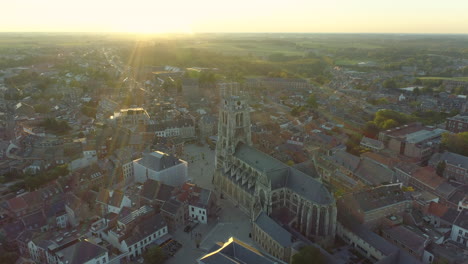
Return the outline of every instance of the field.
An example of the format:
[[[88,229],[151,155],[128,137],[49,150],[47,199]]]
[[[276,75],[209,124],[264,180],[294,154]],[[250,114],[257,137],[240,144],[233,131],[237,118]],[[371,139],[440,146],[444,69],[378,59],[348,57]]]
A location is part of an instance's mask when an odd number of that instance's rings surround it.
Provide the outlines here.
[[[457,81],[468,82],[468,77],[421,77],[418,79],[425,80],[448,80]]]
[[[198,43],[185,46],[186,48],[190,48],[201,49],[211,51],[218,52],[229,55],[239,55],[243,56],[247,55],[262,56],[267,56],[274,53],[281,53],[287,56],[303,56],[306,52],[295,47],[294,43],[271,43],[260,41],[249,40],[241,41],[214,41],[206,40]]]

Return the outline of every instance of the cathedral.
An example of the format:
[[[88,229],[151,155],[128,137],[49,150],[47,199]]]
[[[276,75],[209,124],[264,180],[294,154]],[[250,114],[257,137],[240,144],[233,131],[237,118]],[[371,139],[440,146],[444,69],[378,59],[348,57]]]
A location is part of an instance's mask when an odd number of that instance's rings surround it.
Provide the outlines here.
[[[337,211],[335,199],[320,181],[252,147],[251,132],[251,126],[249,108],[244,97],[239,95],[226,95],[221,102],[218,127],[218,139],[216,147],[216,153],[214,183],[217,190],[225,197],[232,200],[254,220],[262,212],[279,221],[290,226],[307,237],[319,242],[333,241],[335,235]]]

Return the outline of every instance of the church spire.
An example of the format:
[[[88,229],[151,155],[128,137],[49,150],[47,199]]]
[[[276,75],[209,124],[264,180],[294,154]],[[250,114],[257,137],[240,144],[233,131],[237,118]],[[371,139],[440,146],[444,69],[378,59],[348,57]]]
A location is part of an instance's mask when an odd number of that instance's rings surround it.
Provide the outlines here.
[[[218,139],[216,149],[216,166],[220,169],[223,165],[224,160],[235,152],[236,148],[240,143],[252,145],[251,138],[251,131],[250,114],[249,109],[245,95],[239,91],[238,84],[234,85],[232,84],[225,84],[225,86],[221,87],[223,96],[221,102],[219,113],[218,130]]]

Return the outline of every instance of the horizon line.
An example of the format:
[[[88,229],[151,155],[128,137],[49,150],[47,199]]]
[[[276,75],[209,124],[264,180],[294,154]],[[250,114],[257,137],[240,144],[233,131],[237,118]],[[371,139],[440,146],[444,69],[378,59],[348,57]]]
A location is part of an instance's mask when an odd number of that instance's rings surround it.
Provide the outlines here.
[[[211,32],[176,32],[178,31],[170,32],[141,33],[137,32],[111,31],[0,31],[0,34],[13,34],[17,33],[40,34],[48,34],[52,33],[61,34],[115,34],[140,35],[148,35],[146,36],[155,35],[186,35],[209,34],[345,34],[349,35],[354,34],[366,34],[399,35],[468,35],[468,33],[455,33],[451,32],[447,33],[433,32],[429,33],[413,32],[298,32],[280,32],[282,31],[274,32],[260,32],[244,32],[240,31],[230,32],[215,31]]]

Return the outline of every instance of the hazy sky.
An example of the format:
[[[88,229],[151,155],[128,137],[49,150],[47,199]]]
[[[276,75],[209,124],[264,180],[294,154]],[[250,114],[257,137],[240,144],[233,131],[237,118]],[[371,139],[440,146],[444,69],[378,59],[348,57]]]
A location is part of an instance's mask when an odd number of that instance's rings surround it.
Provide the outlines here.
[[[299,0],[130,0],[81,0],[77,1],[65,0],[0,0],[0,31],[61,31],[100,32],[104,31],[156,33],[167,32],[366,32],[411,33],[468,33],[468,0]]]

